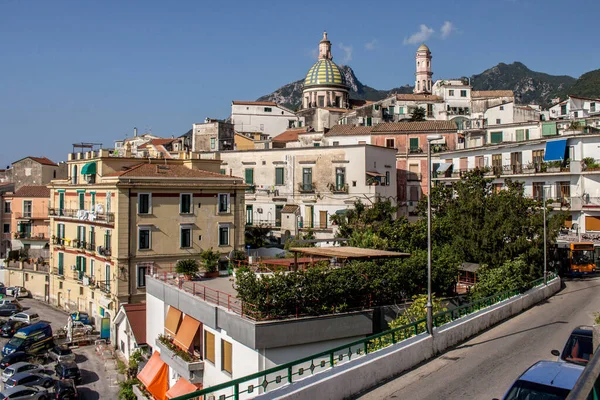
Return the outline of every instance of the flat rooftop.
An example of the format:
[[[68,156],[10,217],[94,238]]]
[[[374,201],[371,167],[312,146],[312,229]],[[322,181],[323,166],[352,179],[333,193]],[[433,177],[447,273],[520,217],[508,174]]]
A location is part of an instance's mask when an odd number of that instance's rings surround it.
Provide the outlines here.
[[[344,259],[360,259],[383,258],[397,258],[410,256],[410,254],[398,252],[356,247],[342,246],[344,247],[323,247],[295,248],[290,248],[289,251],[296,254],[301,254],[305,256],[315,256],[332,258],[332,257]]]

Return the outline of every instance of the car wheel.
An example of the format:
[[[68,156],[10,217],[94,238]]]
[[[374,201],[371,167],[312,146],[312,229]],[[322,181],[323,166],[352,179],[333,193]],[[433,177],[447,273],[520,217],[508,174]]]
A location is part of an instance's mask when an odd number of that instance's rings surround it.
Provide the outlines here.
[[[39,397],[39,400],[47,400],[47,397],[42,395],[42,396]]]

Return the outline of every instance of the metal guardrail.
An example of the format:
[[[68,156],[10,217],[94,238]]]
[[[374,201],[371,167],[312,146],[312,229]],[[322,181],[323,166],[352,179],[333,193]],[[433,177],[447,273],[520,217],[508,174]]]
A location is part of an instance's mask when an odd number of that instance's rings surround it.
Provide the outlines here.
[[[574,400],[597,399],[600,397],[600,382],[599,378],[600,374],[600,346],[594,352],[586,367],[577,381],[566,400]]]
[[[246,395],[259,394],[259,389],[266,391],[270,387],[274,388],[293,383],[295,378],[311,375],[328,369],[357,357],[363,356],[415,336],[426,331],[426,319],[421,319],[411,323],[358,340],[344,345],[243,377],[177,397],[172,400],[180,400],[197,399],[208,400],[209,395],[219,400],[239,400],[240,395]],[[441,326],[522,293],[543,283],[545,279],[541,278],[531,282],[526,288],[506,291],[489,297],[483,298],[455,309],[434,314],[434,326]],[[556,277],[554,273],[548,272],[548,282]],[[221,393],[226,390],[230,393]]]

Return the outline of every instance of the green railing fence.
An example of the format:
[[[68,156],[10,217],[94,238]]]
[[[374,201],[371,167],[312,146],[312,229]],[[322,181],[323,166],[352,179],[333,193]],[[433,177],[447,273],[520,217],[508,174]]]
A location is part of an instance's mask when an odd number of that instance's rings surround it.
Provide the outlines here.
[[[260,394],[259,390],[268,391],[294,382],[296,378],[300,378],[332,368],[336,365],[373,352],[426,332],[426,319],[420,319],[409,324],[377,334],[322,352],[250,375],[236,379],[172,399],[179,400],[197,399],[208,400],[209,396],[214,396],[215,400],[239,399],[243,396],[245,398]],[[541,278],[532,282],[524,288],[511,290],[490,296],[453,309],[434,314],[434,326],[438,327],[520,294],[532,288],[543,284],[545,279]],[[556,277],[554,273],[548,272],[548,282]]]

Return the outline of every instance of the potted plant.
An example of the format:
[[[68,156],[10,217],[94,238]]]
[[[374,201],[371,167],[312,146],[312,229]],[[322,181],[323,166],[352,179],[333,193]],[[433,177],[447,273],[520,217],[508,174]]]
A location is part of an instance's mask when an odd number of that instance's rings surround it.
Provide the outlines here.
[[[557,160],[558,161],[551,161],[547,162],[547,166],[546,171],[549,172],[560,172],[560,167],[561,169],[562,162]]]
[[[198,272],[199,268],[198,262],[193,259],[184,259],[180,260],[176,263],[175,270],[178,274],[182,274],[187,280],[191,280],[192,277]]]
[[[220,259],[220,254],[211,248],[203,251],[200,255],[203,265],[205,272],[205,277],[209,278],[213,278],[219,276],[218,268],[218,264]]]
[[[523,173],[527,173],[527,174],[536,172],[535,171],[535,165],[532,163],[528,163],[524,165],[523,169]]]

